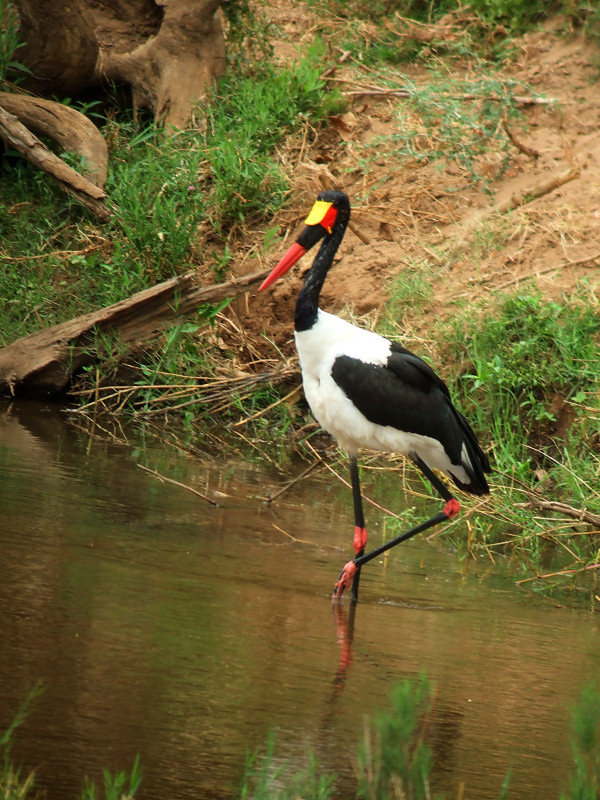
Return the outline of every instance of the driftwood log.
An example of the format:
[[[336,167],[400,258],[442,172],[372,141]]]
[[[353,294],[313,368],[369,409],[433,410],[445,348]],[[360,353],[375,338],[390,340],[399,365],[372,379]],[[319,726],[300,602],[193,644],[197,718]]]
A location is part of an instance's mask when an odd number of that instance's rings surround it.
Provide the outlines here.
[[[158,123],[183,128],[191,121],[196,105],[204,99],[215,78],[223,74],[225,66],[225,41],[219,0],[87,0],[13,0],[19,18],[20,38],[25,44],[17,50],[16,58],[31,70],[22,83],[24,90],[46,96],[73,96],[110,82],[130,86],[134,110],[149,109]]]
[[[104,190],[72,168],[50,150],[14,115],[10,113],[0,103],[0,136],[7,145],[15,149],[36,166],[52,176],[64,190],[73,195],[103,221],[110,217],[110,212],[104,201],[106,197]]]
[[[104,337],[112,337],[121,344],[130,345],[151,339],[167,326],[206,303],[214,303],[242,293],[256,286],[269,274],[269,270],[250,273],[223,283],[200,287],[195,272],[173,278],[105,308],[72,319],[20,339],[0,350],[0,394],[37,394],[54,395],[65,391],[78,371],[100,359],[99,342]]]
[[[63,152],[74,152],[83,159],[82,175],[90,182],[101,189],[105,187],[108,171],[108,148],[102,135],[98,129],[85,115],[66,105],[53,101],[27,95],[0,92],[0,107],[17,118],[30,131],[37,136],[46,136],[54,140]]]

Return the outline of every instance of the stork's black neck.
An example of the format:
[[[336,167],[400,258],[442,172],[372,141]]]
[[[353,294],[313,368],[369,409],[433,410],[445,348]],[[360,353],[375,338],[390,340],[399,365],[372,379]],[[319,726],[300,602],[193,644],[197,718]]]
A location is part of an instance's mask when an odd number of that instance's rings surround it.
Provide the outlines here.
[[[317,319],[319,305],[319,299],[323,284],[329,269],[332,265],[334,257],[343,238],[350,216],[350,209],[349,204],[338,208],[338,215],[331,231],[324,239],[315,257],[312,265],[305,277],[302,288],[298,296],[295,311],[295,330],[298,332],[307,330],[313,327]]]

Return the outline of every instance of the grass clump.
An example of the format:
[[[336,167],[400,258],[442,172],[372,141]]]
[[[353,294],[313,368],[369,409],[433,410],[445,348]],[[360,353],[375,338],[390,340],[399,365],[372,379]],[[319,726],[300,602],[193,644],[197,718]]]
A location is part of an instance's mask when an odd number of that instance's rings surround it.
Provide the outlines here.
[[[30,70],[14,59],[18,49],[23,46],[19,33],[19,17],[17,9],[12,0],[0,0],[0,84],[11,79],[18,83],[19,77]]]
[[[417,680],[404,679],[392,692],[390,708],[366,720],[363,738],[358,747],[355,769],[356,783],[352,796],[345,791],[344,796],[360,800],[443,800],[443,795],[433,794],[430,783],[435,767],[432,749],[427,743],[427,733],[433,712],[433,689],[427,677],[422,674]],[[271,735],[263,752],[256,752],[247,758],[243,777],[235,797],[239,800],[326,800],[339,795],[335,774],[322,771],[314,755],[309,753],[305,768],[290,773],[286,764],[278,761],[275,751],[275,738]],[[579,701],[572,710],[572,750],[574,767],[567,787],[561,795],[561,800],[596,800],[600,783],[600,689],[591,685],[582,688]],[[10,751],[16,729],[25,722],[31,704],[41,692],[39,686],[30,693],[6,731],[0,737],[0,800],[27,800],[36,796],[35,773],[24,774],[11,762]],[[129,773],[120,770],[113,774],[104,771],[102,791],[93,782],[87,781],[81,793],[81,800],[133,800],[141,784],[141,770],[137,756]],[[508,775],[502,786],[500,796],[503,800],[510,796]]]
[[[356,797],[362,800],[385,800],[395,798],[405,798],[409,800],[428,800],[432,797],[429,782],[432,765],[431,748],[423,741],[431,709],[432,690],[429,681],[423,676],[416,682],[404,681],[397,686],[391,697],[391,709],[378,715],[371,724],[366,726],[363,742],[359,748],[358,765],[358,783]]]
[[[283,137],[308,120],[316,123],[327,110],[324,104],[324,82],[320,77],[323,46],[318,41],[294,67],[278,68],[268,61],[254,74],[241,80],[231,73],[219,88],[219,102],[209,108],[206,144],[212,185],[211,202],[214,223],[221,229],[227,224],[241,221],[251,215],[268,216],[281,206],[288,188],[286,176],[272,157],[273,150]]]
[[[397,113],[398,122],[397,133],[389,137],[375,139],[368,145],[377,149],[373,158],[380,157],[380,151],[385,150],[387,157],[402,162],[449,162],[459,166],[466,177],[488,191],[490,182],[500,177],[509,165],[511,157],[511,144],[503,125],[505,119],[518,117],[520,113],[514,98],[524,88],[513,80],[504,78],[486,68],[477,80],[457,78],[446,72],[431,72],[430,79],[426,84],[418,85],[405,75],[396,79],[382,76],[378,83],[383,87],[406,93],[406,102],[398,106]]]
[[[407,800],[423,800],[432,798],[429,782],[432,765],[431,748],[424,741],[432,703],[432,686],[424,675],[415,681],[403,680],[392,693],[390,710],[375,716],[371,722],[366,722],[364,737],[358,749],[356,800],[393,800],[398,797]],[[275,766],[274,740],[271,736],[263,757],[256,753],[247,760],[246,769],[238,796],[242,800],[291,800],[301,797],[305,800],[327,800],[336,795],[335,776],[330,773],[321,773],[313,755],[309,756],[306,769],[291,776],[286,774],[284,765]]]
[[[597,559],[597,545],[593,535],[581,536],[587,529],[577,517],[577,508],[600,513],[600,492],[596,489],[600,475],[598,424],[600,385],[600,315],[591,297],[584,296],[560,302],[546,301],[536,294],[507,296],[493,315],[455,319],[446,333],[452,357],[466,364],[463,375],[454,383],[453,392],[477,431],[486,432],[486,440],[491,442],[495,469],[492,514],[497,514],[503,525],[487,530],[485,544],[511,541],[522,557],[521,566],[537,571],[542,563],[557,556],[569,580]],[[542,500],[563,502],[563,513],[545,518],[530,510]]]
[[[545,420],[555,421],[555,417],[550,408],[551,393],[559,393],[566,400],[576,399],[580,402],[597,391],[600,377],[600,316],[597,310],[586,304],[550,302],[532,294],[508,296],[501,304],[496,314],[467,325],[473,371],[462,378],[466,396],[477,398],[486,395],[485,402],[476,404],[487,416],[481,423],[490,424],[499,404],[508,398],[511,402],[512,412],[507,422],[526,421],[525,433],[531,435],[536,423]],[[455,331],[457,340],[465,334],[464,321]]]
[[[344,797],[360,800],[441,800],[446,795],[434,794],[429,781],[435,769],[432,750],[426,742],[428,724],[432,714],[432,687],[425,675],[415,680],[404,680],[395,689],[391,698],[391,708],[366,723],[363,741],[359,746],[356,773],[357,779],[354,794],[344,793]],[[321,773],[313,756],[309,756],[309,764],[306,769],[293,775],[286,775],[285,765],[275,766],[274,740],[271,736],[263,757],[255,754],[247,760],[245,774],[237,797],[241,800],[290,800],[301,797],[305,800],[326,800],[340,794],[336,790],[335,775]],[[597,800],[600,783],[600,690],[591,686],[583,688],[579,701],[572,711],[572,748],[574,769],[567,788],[561,795],[561,800]],[[504,800],[511,797],[509,770],[499,792],[499,799]]]

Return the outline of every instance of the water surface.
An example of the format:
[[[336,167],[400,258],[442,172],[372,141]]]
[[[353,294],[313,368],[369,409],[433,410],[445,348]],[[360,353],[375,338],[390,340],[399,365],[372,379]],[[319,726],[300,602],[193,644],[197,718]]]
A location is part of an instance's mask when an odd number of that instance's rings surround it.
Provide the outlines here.
[[[5,727],[30,687],[39,681],[47,688],[18,735],[13,755],[28,769],[38,770],[38,784],[54,800],[77,797],[86,776],[100,782],[103,769],[127,769],[138,752],[145,776],[138,797],[186,800],[231,798],[242,773],[246,754],[264,745],[270,731],[276,732],[278,758],[301,768],[312,749],[323,767],[339,774],[339,797],[352,797],[353,763],[365,716],[388,707],[388,695],[399,680],[426,672],[437,690],[429,740],[434,749],[435,786],[453,798],[464,781],[466,798],[496,798],[509,767],[513,797],[528,800],[558,797],[570,768],[568,707],[577,699],[581,684],[599,678],[600,631],[596,616],[584,610],[559,607],[516,587],[500,566],[473,563],[468,570],[442,542],[411,541],[363,571],[360,602],[353,620],[347,600],[333,608],[329,593],[348,555],[354,527],[349,491],[327,473],[316,474],[290,489],[270,508],[260,501],[306,465],[289,463],[283,472],[265,460],[255,464],[232,447],[191,454],[134,430],[115,436],[97,426],[92,436],[58,408],[29,404],[0,407],[0,726]],[[405,502],[401,489],[372,477],[367,482],[368,491],[395,509]],[[215,509],[184,488],[163,482],[139,467],[140,463],[219,500]],[[368,509],[373,545],[380,543],[380,513]],[[438,510],[434,500],[423,513]]]

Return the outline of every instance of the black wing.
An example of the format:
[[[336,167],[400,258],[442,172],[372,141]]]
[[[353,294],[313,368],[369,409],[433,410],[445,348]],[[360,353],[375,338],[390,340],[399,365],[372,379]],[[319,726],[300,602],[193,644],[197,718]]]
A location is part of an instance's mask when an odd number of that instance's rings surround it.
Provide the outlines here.
[[[416,355],[392,342],[390,355],[385,365],[372,364],[347,356],[339,356],[332,366],[332,378],[363,415],[372,422],[384,426],[388,425],[402,431],[430,437],[439,441],[453,464],[463,464],[472,477],[472,485],[461,487],[476,493],[489,491],[483,473],[489,471],[489,462],[479,445],[472,429],[466,419],[453,406],[447,386],[431,367]],[[463,444],[467,449],[473,467],[463,463],[462,452]]]

